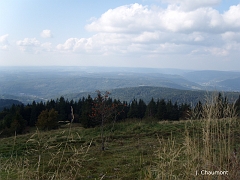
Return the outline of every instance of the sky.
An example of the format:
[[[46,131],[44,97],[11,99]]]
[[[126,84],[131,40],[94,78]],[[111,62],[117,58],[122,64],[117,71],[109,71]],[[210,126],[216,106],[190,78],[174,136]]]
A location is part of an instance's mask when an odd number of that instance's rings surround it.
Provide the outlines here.
[[[117,1],[109,0],[70,0],[0,0],[0,66],[95,66],[128,67],[169,68],[203,70],[227,70],[240,71],[240,0],[126,0]]]

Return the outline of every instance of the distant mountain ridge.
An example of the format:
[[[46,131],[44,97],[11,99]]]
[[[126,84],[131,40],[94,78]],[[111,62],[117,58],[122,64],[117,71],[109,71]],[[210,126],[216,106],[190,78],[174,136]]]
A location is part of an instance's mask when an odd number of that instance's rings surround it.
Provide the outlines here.
[[[195,105],[198,101],[205,102],[206,98],[211,96],[215,94],[216,95],[218,95],[216,91],[206,92],[208,91],[190,90],[182,90],[170,88],[161,87],[141,86],[139,87],[133,87],[121,88],[109,90],[110,94],[111,92],[110,97],[113,99],[118,99],[121,101],[127,101],[128,103],[134,100],[134,99],[138,100],[140,99],[144,100],[144,102],[148,103],[152,98],[156,101],[159,99],[171,100],[173,102],[181,103],[185,103]],[[64,98],[70,100],[74,99],[73,100],[77,101],[79,98],[86,97],[89,95],[92,97],[96,97],[97,93],[95,92],[82,92],[84,93],[79,93],[69,94],[63,95]],[[234,102],[238,98],[240,93],[234,92],[221,92],[224,96],[228,97],[229,102]]]
[[[218,82],[218,85],[224,87],[224,89],[228,90],[229,91],[240,91],[240,77],[236,77],[238,78],[234,78],[225,80]]]
[[[211,90],[233,91],[237,91],[240,92],[240,72],[228,71],[214,71],[206,70],[204,71],[197,71],[189,72],[182,74],[183,77],[190,81],[197,83],[203,87],[206,87],[206,89]]]
[[[19,67],[0,67],[1,74],[0,75],[0,82],[1,86],[0,91],[0,98],[5,99],[16,99],[26,104],[32,102],[33,100],[38,101],[43,101],[64,95],[88,92],[94,92],[97,90],[105,91],[105,90],[140,87],[160,87],[184,90],[190,90],[219,91],[233,91],[240,92],[240,72],[222,71],[197,71],[173,69],[141,68],[133,68],[101,67]]]
[[[18,105],[24,104],[23,103],[17,100],[9,99],[0,99],[0,111],[4,109],[5,108],[10,108],[13,104]]]

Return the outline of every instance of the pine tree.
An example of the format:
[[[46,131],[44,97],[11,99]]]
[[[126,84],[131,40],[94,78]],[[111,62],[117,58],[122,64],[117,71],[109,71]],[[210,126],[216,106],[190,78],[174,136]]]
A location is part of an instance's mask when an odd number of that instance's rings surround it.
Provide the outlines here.
[[[179,118],[183,120],[189,119],[190,118],[190,114],[191,108],[190,110],[190,105],[189,105],[185,103],[184,104],[182,103],[179,108],[179,112],[180,110],[179,114]]]
[[[14,115],[13,120],[11,124],[11,127],[10,127],[12,131],[17,133],[18,134],[24,133],[22,132],[25,130],[27,123],[27,121],[23,119],[23,118],[19,112],[16,112],[15,117]]]
[[[89,94],[87,99],[83,99],[82,104],[83,102],[82,109],[82,110],[80,114],[81,114],[80,121],[83,126],[83,127],[87,128],[91,127],[95,127],[97,124],[91,116],[92,115],[93,101],[93,100]]]
[[[31,107],[30,121],[29,124],[30,126],[34,126],[36,124],[37,120],[37,114],[36,103],[34,100]]]
[[[170,114],[170,120],[179,120],[179,108],[177,102],[174,102],[176,103],[172,106],[172,110]]]
[[[162,120],[167,119],[167,110],[166,103],[164,99],[162,99],[156,104],[158,104],[157,107],[157,115],[156,115],[159,120]]]
[[[147,107],[145,103],[142,99],[140,99],[138,105],[138,116],[137,117],[141,119],[144,117],[146,110]]]
[[[169,100],[166,105],[166,119],[169,120],[173,120],[172,114],[173,112],[173,106],[171,100]]]
[[[63,96],[61,96],[59,100],[59,102],[57,106],[58,107],[57,110],[59,113],[59,119],[60,121],[64,121],[67,120],[67,115],[66,111],[67,107],[66,106],[66,102]]]
[[[146,110],[145,117],[155,117],[157,113],[157,105],[153,98],[152,98],[150,102],[148,104]]]
[[[130,107],[128,114],[128,118],[139,118],[138,104],[137,99],[136,101],[135,99],[131,102]]]

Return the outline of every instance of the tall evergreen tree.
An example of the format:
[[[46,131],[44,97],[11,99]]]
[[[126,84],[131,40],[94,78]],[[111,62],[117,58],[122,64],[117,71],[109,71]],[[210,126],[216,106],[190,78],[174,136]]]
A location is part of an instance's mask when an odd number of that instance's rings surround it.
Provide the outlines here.
[[[87,128],[91,127],[95,127],[97,125],[96,122],[95,123],[92,117],[91,119],[93,104],[93,100],[89,94],[88,97],[88,98],[83,101],[83,103],[81,115],[80,121],[83,126],[83,127]]]
[[[164,99],[162,99],[156,104],[158,104],[157,107],[157,115],[156,115],[159,120],[164,120],[165,118],[165,121],[168,117],[167,116],[167,110],[166,103]]]
[[[11,127],[10,127],[12,131],[17,133],[18,134],[24,133],[22,132],[25,130],[27,123],[27,121],[23,119],[23,118],[19,112],[18,110],[13,118],[13,120],[11,124]]]
[[[130,108],[128,114],[128,118],[138,118],[139,117],[138,104],[137,100],[134,99],[130,104]]]
[[[189,105],[185,103],[184,104],[182,103],[179,108],[179,118],[183,120],[189,119],[190,117],[190,111],[191,113],[190,105]]]
[[[23,116],[23,120],[24,118],[27,122],[27,125],[30,126],[30,122],[31,112],[31,107],[32,106],[28,105],[24,107],[24,113],[21,113],[21,115]]]
[[[179,108],[177,102],[174,102],[176,103],[172,106],[172,110],[171,110],[169,119],[172,120],[179,120]]]
[[[66,103],[66,102],[63,96],[61,96],[59,100],[59,103],[57,105],[57,110],[59,114],[59,120],[62,121],[67,120],[68,114],[67,116],[66,108],[67,110]]]
[[[37,120],[37,112],[36,103],[34,100],[31,107],[30,121],[29,124],[30,126],[34,126],[36,124]]]
[[[144,117],[146,110],[147,107],[145,103],[142,99],[140,99],[138,105],[138,116],[137,117],[141,119]]]
[[[148,117],[155,117],[157,113],[157,105],[153,98],[152,98],[150,102],[148,104],[146,110],[145,116]]]

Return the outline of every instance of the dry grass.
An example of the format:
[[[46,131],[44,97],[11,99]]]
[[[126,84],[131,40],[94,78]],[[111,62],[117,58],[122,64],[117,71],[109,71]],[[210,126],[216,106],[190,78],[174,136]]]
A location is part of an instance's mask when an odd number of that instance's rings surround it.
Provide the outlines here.
[[[16,136],[11,138],[1,139],[1,143],[5,142],[5,146],[1,145],[0,168],[0,179],[6,180],[51,179],[67,180],[68,179],[158,179],[192,179],[240,179],[240,165],[239,161],[240,145],[239,130],[240,126],[237,120],[231,105],[226,106],[224,112],[226,114],[224,118],[218,119],[219,113],[218,109],[223,105],[215,105],[216,99],[212,98],[208,102],[204,108],[203,115],[201,120],[193,120],[174,122],[165,122],[159,123],[155,121],[151,122],[137,120],[132,122],[128,121],[120,123],[116,123],[114,131],[110,130],[112,126],[106,127],[106,151],[101,151],[101,145],[100,128],[85,129],[78,127],[73,128],[71,123],[69,128],[47,132],[37,131],[30,136],[28,135]],[[228,171],[228,175],[215,176],[209,175],[201,176],[201,170],[214,171]],[[234,144],[236,139],[238,139],[238,144]]]
[[[1,157],[0,167],[1,171],[1,178],[5,180],[18,179],[16,180],[38,179],[36,180],[57,179],[59,180],[64,179],[68,180],[76,179],[80,177],[79,171],[83,163],[86,159],[87,153],[91,144],[91,143],[87,146],[81,146],[76,147],[73,143],[77,141],[81,141],[81,137],[78,134],[76,135],[71,134],[71,125],[68,131],[61,131],[59,135],[47,137],[49,133],[43,132],[36,130],[36,132],[26,141],[24,151],[22,155],[15,154],[14,145],[13,146],[13,150],[11,156],[6,158]],[[78,139],[74,139],[77,135]]]
[[[167,139],[163,138],[159,138],[159,146],[155,154],[156,159],[153,166],[150,167],[146,173],[145,179],[163,179],[161,180],[170,179],[210,179],[208,180],[217,179],[219,180],[224,179],[240,179],[240,166],[239,159],[240,148],[235,146],[235,134],[233,130],[237,125],[239,128],[239,122],[237,122],[234,106],[218,100],[217,95],[216,97],[208,98],[202,112],[202,119],[197,121],[201,123],[193,123],[197,120],[191,120],[192,128],[186,127],[182,140],[176,140],[172,137]],[[201,127],[201,133],[193,130],[200,128],[195,126],[197,125]],[[224,118],[219,119],[220,115]],[[211,173],[216,175],[207,175]]]

